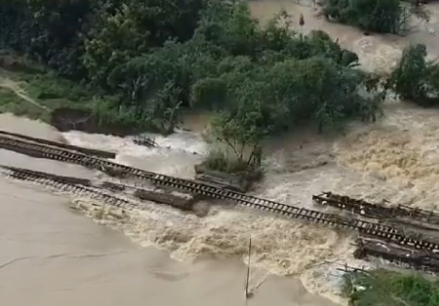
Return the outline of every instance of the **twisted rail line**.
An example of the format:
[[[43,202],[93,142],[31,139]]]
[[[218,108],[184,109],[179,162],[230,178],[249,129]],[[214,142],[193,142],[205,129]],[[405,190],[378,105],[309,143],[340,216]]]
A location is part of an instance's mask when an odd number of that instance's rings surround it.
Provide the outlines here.
[[[427,272],[431,272],[437,274],[439,273],[439,256],[436,254],[427,253],[422,250],[412,250],[401,248],[394,248],[386,244],[362,238],[357,239],[357,248],[353,254],[356,259],[367,259],[368,256],[376,257],[384,259],[398,266],[401,266],[405,268],[410,268]]]
[[[436,253],[439,253],[439,244],[432,242],[407,236],[393,227],[357,219],[340,216],[288,205],[239,193],[234,191],[219,188],[188,180],[168,176],[134,168],[83,154],[63,149],[50,147],[0,136],[0,148],[11,150],[24,154],[39,158],[45,158],[67,162],[84,166],[93,169],[97,169],[114,176],[120,176],[124,177],[131,176],[147,180],[161,186],[167,186],[216,199],[231,200],[239,204],[244,206],[274,213],[290,218],[299,219],[346,229],[358,230],[361,233],[369,235],[401,245],[417,249],[421,249]]]
[[[393,218],[405,218],[411,221],[415,220],[421,222],[439,225],[439,214],[432,211],[422,210],[417,208],[413,208],[401,205],[390,207],[385,206],[368,202],[364,200],[351,198],[347,196],[338,195],[331,192],[325,192],[319,195],[313,195],[312,199],[317,203],[323,206],[329,206],[344,210],[350,211],[352,213],[361,215],[365,217],[374,218],[390,219]]]
[[[14,167],[4,166],[0,166],[3,173],[15,179],[39,184],[57,190],[66,191],[71,192],[76,195],[86,195],[90,198],[99,200],[105,204],[129,210],[136,209],[141,209],[139,205],[113,195],[109,195],[94,188],[90,188],[92,185],[91,180],[78,178],[62,176],[43,172]],[[360,259],[365,259],[369,256],[382,258],[400,266],[428,272],[439,273],[439,256],[426,250],[417,250],[409,249],[405,250],[403,248],[390,251],[389,247],[380,243],[367,240],[363,237],[356,240],[357,248],[354,253],[354,257]]]

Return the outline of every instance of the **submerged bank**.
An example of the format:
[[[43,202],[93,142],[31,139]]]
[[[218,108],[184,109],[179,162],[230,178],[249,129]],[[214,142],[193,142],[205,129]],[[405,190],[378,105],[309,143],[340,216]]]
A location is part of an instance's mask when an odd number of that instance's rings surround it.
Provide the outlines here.
[[[222,260],[201,258],[194,263],[183,261],[178,263],[170,259],[167,253],[149,248],[139,248],[128,242],[117,232],[101,226],[69,210],[70,199],[61,195],[55,196],[37,187],[10,181],[0,178],[0,196],[2,200],[1,226],[3,235],[1,242],[3,267],[0,281],[3,292],[1,300],[8,305],[22,305],[29,302],[35,305],[57,305],[62,301],[69,306],[81,303],[92,303],[96,305],[118,305],[123,302],[132,305],[142,305],[146,302],[161,304],[205,305],[207,299],[211,305],[222,305],[226,302],[239,305],[244,302],[244,287],[246,271],[244,264],[231,258]],[[329,301],[306,292],[297,280],[270,276],[254,267],[251,274],[251,288],[258,287],[257,293],[248,305],[267,305],[270,301],[280,305],[332,305]],[[93,173],[80,167],[43,160],[37,160],[21,155],[1,150],[2,163],[66,175],[82,177],[94,177]],[[0,120],[0,129],[4,128],[3,123],[7,122],[9,130],[19,131],[31,136],[37,136],[52,140],[59,139],[60,135],[40,123],[19,119],[15,121],[10,115],[8,121]],[[178,221],[170,217],[169,213],[179,219],[185,216],[175,211],[158,208],[148,216],[155,216],[157,224]],[[142,231],[139,223],[128,223],[124,226],[148,234],[152,231]],[[39,281],[43,274],[45,278],[44,285]]]
[[[160,209],[159,207],[155,207],[154,209],[144,212],[139,215],[132,216],[126,220],[119,220],[115,222],[110,219],[102,218],[102,214],[96,215],[95,217],[97,222],[123,231],[130,236],[136,241],[144,244],[146,243],[150,245],[152,241],[154,245],[164,247],[170,250],[174,249],[181,241],[181,237],[172,236],[173,244],[168,244],[170,241],[169,232],[167,233],[158,240],[150,240],[154,237],[149,236],[151,233],[151,227],[146,231],[140,226],[145,226],[145,223],[150,223],[147,225],[157,226],[166,219],[169,222],[184,221],[180,219],[185,218],[187,222],[192,223],[198,219],[196,218],[190,218],[190,216],[180,213],[171,209]],[[186,254],[186,257],[180,257],[180,259],[199,259],[195,261],[197,264],[194,268],[195,270],[200,261],[200,259],[214,256],[217,260],[215,261],[208,260],[208,262],[216,266],[218,264],[222,270],[226,267],[230,267],[236,271],[236,267],[234,263],[230,263],[230,259],[224,262],[224,259],[218,262],[218,258],[233,258],[232,254],[228,254],[224,253],[219,250],[200,249],[198,253],[194,254]],[[263,294],[265,286],[270,286],[272,282],[273,278],[269,276],[259,269],[252,268],[250,289],[256,293],[254,301],[255,305],[263,305],[258,303],[263,299],[258,294]],[[320,274],[320,276],[318,271],[322,272],[321,267],[328,269],[327,260],[323,261],[319,260],[312,265],[313,266],[306,267],[304,271],[313,272],[312,277],[307,280],[308,282],[312,280],[320,282],[329,280],[337,283],[341,280],[340,276],[327,274],[328,275]],[[12,161],[19,162],[20,166],[31,167],[36,167],[36,163],[32,163],[27,166],[26,159],[30,159],[23,156],[19,158],[13,154],[10,154],[6,159],[4,155],[2,160],[10,162]],[[299,292],[293,291],[297,296],[293,295],[289,295],[295,302],[299,302],[303,299],[311,298],[315,304],[319,300],[314,297],[309,296],[305,293],[300,291]],[[228,211],[229,217],[234,213],[241,216],[241,221],[248,222],[249,220],[249,212],[241,212],[243,213]],[[255,266],[263,267],[264,263],[258,255],[260,251],[259,245],[256,245],[256,258],[252,259],[255,260]],[[223,214],[224,207],[211,212],[208,217],[207,222],[215,221],[211,217],[222,213],[222,218],[226,217]],[[57,164],[57,166],[52,168],[50,171],[55,171],[61,174],[65,171],[67,165],[61,164]],[[271,218],[268,216],[255,216],[254,221],[257,222],[262,222],[262,219],[273,219],[269,222],[278,221],[283,221],[278,218]],[[38,160],[38,169],[43,165],[39,163],[43,162],[47,164],[43,169],[47,171],[50,161],[44,161]],[[68,175],[78,175],[79,168],[75,171],[70,165]],[[289,256],[292,256],[298,250],[296,249],[298,241],[296,236],[296,247],[291,247]],[[225,241],[221,241],[228,244],[223,244],[222,247],[232,247],[233,240],[229,240]],[[303,224],[303,230],[307,229],[308,233],[314,226],[310,224]],[[300,286],[297,284],[289,281],[286,283],[294,287],[297,291]],[[283,287],[284,282],[280,280],[273,283],[277,286]],[[85,199],[76,199],[75,202],[80,201],[85,201],[85,203],[92,204],[92,201]],[[182,224],[172,224],[172,226],[188,226],[190,224]],[[151,224],[151,217],[155,218],[156,223]],[[373,296],[375,289],[372,288],[372,291],[367,293]],[[80,176],[94,175],[92,173],[88,174],[83,173]],[[272,233],[274,238],[275,235],[279,235],[279,231]],[[210,264],[207,268],[216,271]],[[207,263],[204,259],[201,262],[203,265]],[[245,270],[242,266],[242,272],[245,276]],[[11,192],[15,192],[12,188],[8,188]],[[241,249],[242,255],[244,255],[245,251]],[[274,294],[276,291],[270,291],[270,294]],[[169,275],[163,276],[168,280]],[[213,239],[221,238],[221,236],[217,236]],[[282,267],[290,269],[291,267],[284,266]],[[335,272],[332,268],[329,272]],[[290,292],[292,288],[288,288],[288,292]],[[267,297],[269,298],[273,301],[273,297]],[[319,287],[321,291],[324,287]],[[334,283],[333,288],[337,287]],[[87,137],[93,137],[91,134]],[[290,223],[295,221],[286,221]],[[301,240],[306,237],[300,237]],[[329,302],[321,301],[327,304]],[[283,301],[278,303],[282,305]],[[171,226],[168,222],[167,226]],[[269,245],[265,244],[265,248]],[[272,253],[271,249],[268,253]],[[302,281],[304,275],[302,273]],[[173,252],[175,257],[176,252]],[[95,142],[92,144],[96,146]],[[176,218],[169,218],[173,216]],[[206,222],[204,226],[208,225]],[[231,295],[233,293],[228,291]],[[36,128],[37,124],[33,127]],[[225,221],[231,221],[230,219]],[[220,232],[216,233],[220,235]],[[160,236],[154,236],[157,238]],[[236,253],[237,256],[240,253]],[[324,285],[320,283],[320,286]],[[238,287],[238,284],[234,285]],[[315,291],[316,287],[313,288]],[[309,251],[313,249],[308,249]],[[145,236],[145,234],[149,235]]]
[[[332,190],[358,197],[379,201],[384,198],[394,203],[402,203],[429,209],[437,208],[435,188],[430,187],[437,183],[435,149],[438,144],[438,130],[435,111],[423,110],[397,103],[386,106],[387,117],[375,126],[353,126],[347,136],[332,140],[310,133],[286,137],[282,142],[271,144],[266,162],[267,179],[260,184],[256,195],[300,206],[311,206],[309,198],[311,194],[326,190]],[[163,248],[171,252],[173,257],[185,260],[207,257],[224,258],[245,257],[249,235],[253,237],[255,248],[254,261],[256,266],[277,274],[298,276],[310,291],[328,295],[337,301],[336,288],[329,280],[336,284],[339,277],[330,275],[333,271],[328,266],[345,263],[361,264],[349,257],[352,239],[346,235],[305,224],[300,224],[268,216],[250,215],[245,212],[215,209],[203,220],[167,209],[160,209],[132,218],[132,223],[118,224],[118,228],[126,233],[140,244]],[[104,149],[116,149],[118,161],[149,170],[185,177],[191,177],[192,165],[199,157],[188,155],[191,146],[202,152],[204,144],[197,135],[190,133],[181,133],[157,140],[172,146],[174,150],[161,148],[149,150],[133,145],[128,139],[104,135],[93,135],[77,132],[67,132],[62,135],[69,143]],[[347,44],[363,50],[360,57],[365,66],[380,67],[391,64],[392,58],[400,52],[400,40],[395,44],[395,37],[364,37],[355,30],[336,25],[329,25],[321,20],[314,20],[307,15],[307,27],[323,27],[336,30],[333,34]],[[260,11],[265,13],[277,9],[276,2],[261,1],[254,4],[264,6]],[[284,2],[296,16],[299,12],[310,13],[310,9]],[[223,292],[237,292],[241,284],[232,282],[234,288],[224,285]],[[285,286],[285,294],[297,288],[295,283],[287,283],[276,288]],[[254,277],[252,285],[256,287],[262,278]],[[208,276],[198,276],[204,287]],[[299,291],[293,300],[297,299],[304,293]],[[275,295],[276,291],[267,290],[267,294]],[[187,299],[195,299],[197,293]],[[133,261],[141,267],[142,262]],[[228,298],[220,296],[221,302]],[[129,271],[134,270],[135,266],[130,266]],[[305,295],[305,305],[309,296]],[[200,290],[191,287],[190,291]],[[202,287],[197,279],[197,286]],[[234,279],[239,277],[232,273]]]

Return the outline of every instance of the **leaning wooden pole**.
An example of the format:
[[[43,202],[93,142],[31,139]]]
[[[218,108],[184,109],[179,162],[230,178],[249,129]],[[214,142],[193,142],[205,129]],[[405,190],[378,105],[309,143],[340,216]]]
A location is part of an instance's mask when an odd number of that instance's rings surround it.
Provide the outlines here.
[[[247,272],[245,288],[245,299],[247,300],[250,296],[251,295],[249,291],[248,292],[249,287],[250,269],[251,259],[251,255],[252,241],[250,237],[249,242],[248,255]]]

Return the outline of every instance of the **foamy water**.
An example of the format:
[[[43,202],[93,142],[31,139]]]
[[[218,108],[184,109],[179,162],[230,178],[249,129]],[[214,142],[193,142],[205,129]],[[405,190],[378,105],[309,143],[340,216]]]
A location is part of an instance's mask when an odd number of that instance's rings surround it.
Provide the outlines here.
[[[266,180],[259,185],[255,195],[287,204],[317,209],[311,204],[311,196],[322,191],[331,191],[375,201],[386,199],[396,204],[414,205],[430,209],[436,207],[437,194],[438,170],[435,154],[439,137],[436,111],[419,109],[398,103],[390,103],[386,108],[386,117],[376,125],[355,125],[346,136],[329,141],[311,134],[311,138],[299,140],[295,137],[281,141],[282,146],[268,148],[270,153],[265,160]],[[182,260],[198,258],[206,255],[223,258],[236,257],[245,258],[249,237],[253,239],[255,264],[271,273],[298,276],[309,291],[327,296],[339,303],[336,272],[330,267],[347,262],[356,265],[366,264],[352,258],[352,237],[348,234],[246,210],[228,209],[213,207],[206,218],[183,214],[171,214],[165,209],[159,213],[142,213],[134,217],[129,225],[124,225],[123,230],[141,245],[152,245],[169,250],[174,258]],[[363,69],[374,70],[387,70],[396,63],[403,47],[411,39],[416,42],[426,42],[431,51],[439,47],[438,42],[432,42],[438,18],[433,16],[429,24],[414,19],[409,40],[391,36],[362,36],[359,31],[335,24],[328,24],[321,19],[315,19],[309,6],[286,1],[255,1],[250,4],[257,17],[271,16],[283,7],[294,14],[304,13],[306,22],[305,31],[322,27],[346,47],[358,52]],[[174,135],[168,138],[156,138],[160,144],[173,147],[172,154],[161,149],[152,150],[137,148],[138,159],[130,158],[130,148],[121,146],[117,149],[119,161],[138,167],[177,176],[189,178],[193,176],[192,166],[201,159],[192,155],[190,151],[204,151],[206,146],[200,137],[188,133]],[[83,141],[87,136],[64,134],[68,142],[107,149],[120,140],[113,139],[108,145],[98,141]],[[438,5],[432,5],[433,10],[438,10]]]
[[[200,135],[194,133],[181,130],[176,130],[176,132],[166,137],[158,134],[144,133],[143,135],[152,139],[157,143],[158,147],[145,149],[145,146],[137,145],[133,142],[133,137],[120,137],[108,135],[96,134],[89,134],[77,131],[72,131],[63,133],[64,136],[68,138],[70,142],[80,146],[84,146],[105,147],[107,150],[115,152],[121,155],[127,155],[139,157],[143,157],[151,155],[158,155],[158,150],[163,156],[168,150],[171,154],[180,153],[186,153],[204,155],[207,151],[207,146]]]
[[[131,305],[166,305],[175,304],[197,306],[205,305],[207,298],[209,305],[244,304],[244,286],[246,269],[242,262],[237,262],[231,254],[222,254],[225,260],[207,260],[188,262],[182,259],[197,258],[204,254],[215,254],[218,250],[204,251],[200,248],[195,252],[196,247],[189,247],[186,254],[180,246],[187,239],[188,232],[181,231],[180,239],[174,229],[200,230],[203,226],[212,228],[213,219],[205,220],[167,207],[151,204],[146,212],[128,215],[127,219],[115,219],[110,212],[105,214],[88,210],[86,214],[94,218],[96,223],[69,209],[70,202],[88,206],[101,204],[90,199],[64,194],[55,195],[53,191],[38,185],[9,179],[0,176],[0,196],[2,204],[0,208],[0,249],[0,302],[5,305],[18,306],[30,304],[37,306],[45,306],[89,304],[106,306],[124,303]],[[263,306],[273,301],[277,305],[308,305],[310,301],[316,305],[332,305],[327,300],[307,293],[297,280],[273,277],[253,266],[250,282],[250,290],[257,290],[257,294],[247,305]],[[2,164],[12,165],[79,177],[93,177],[95,173],[84,168],[42,159],[36,159],[0,149]],[[19,119],[15,121],[9,116],[8,126],[11,131],[17,131],[14,126],[28,124],[25,134],[55,140],[61,136],[41,124]],[[169,259],[166,253],[149,248],[140,248],[122,237],[117,231],[112,231],[108,228],[114,228],[130,236],[142,246],[156,246],[170,250],[180,250],[181,256],[174,251],[174,257],[181,259],[179,263]],[[227,220],[227,215],[223,215],[215,221],[222,227]],[[2,119],[5,115],[0,115],[0,129],[4,128]],[[231,239],[229,251],[235,242]]]
[[[144,246],[153,246],[170,251],[173,258],[184,261],[207,257],[223,259],[228,258],[246,258],[249,238],[253,239],[253,265],[274,274],[299,277],[309,291],[331,297],[334,301],[341,302],[337,295],[340,287],[336,285],[340,278],[333,276],[336,266],[344,263],[359,264],[351,256],[353,249],[351,237],[347,234],[329,230],[324,228],[289,220],[285,220],[278,217],[244,209],[217,207],[211,207],[208,215],[202,218],[165,207],[158,206],[152,211],[147,211],[132,215],[129,222],[111,224],[112,227],[123,231],[135,241]],[[304,166],[304,159],[314,155],[321,159],[331,159],[332,144],[328,143],[323,146],[309,143],[300,152],[284,147],[273,152],[266,160],[267,180],[260,184],[256,195],[292,205],[309,207],[313,209],[310,196],[323,190],[337,190],[341,192],[356,190],[360,191],[373,186],[381,187],[381,182],[371,177],[366,183],[353,171],[339,167],[333,162],[317,168],[311,163],[308,169],[296,172],[296,162]],[[130,145],[118,146],[118,158],[124,157],[125,163],[137,167],[182,177],[193,178],[194,155],[180,150],[137,148],[137,158],[128,158],[132,149]],[[127,141],[121,138],[107,136],[105,141],[97,141],[98,137],[76,132],[62,134],[68,142],[94,148],[109,149],[114,148],[116,143]],[[200,140],[193,136],[178,140],[187,142],[187,147],[194,146],[203,147],[204,143],[192,143]],[[142,158],[141,150],[148,151]],[[170,166],[178,162],[180,167]],[[165,167],[160,163],[166,159]],[[326,281],[332,277],[333,281]],[[258,286],[256,281],[254,289]]]
[[[388,200],[395,204],[406,204],[428,209],[436,208],[439,167],[435,152],[439,145],[439,125],[436,121],[437,111],[420,109],[402,104],[393,104],[388,107],[386,117],[376,125],[357,125],[348,134],[331,141],[322,142],[320,137],[307,141],[306,146],[296,139],[282,140],[283,148],[272,148],[265,161],[267,175],[254,194],[261,197],[292,205],[313,208],[311,196],[322,191],[332,191],[374,201]],[[111,225],[123,231],[135,241],[144,246],[153,246],[170,251],[173,258],[180,260],[192,260],[208,256],[216,258],[241,258],[245,261],[249,237],[253,240],[253,264],[271,273],[298,277],[310,292],[326,295],[335,301],[341,302],[337,296],[339,278],[334,268],[339,264],[368,265],[352,258],[352,235],[315,225],[303,223],[249,210],[214,206],[206,217],[200,218],[194,215],[182,213],[171,208],[157,206],[157,209],[133,215],[128,223]],[[182,169],[188,169],[193,166],[192,154],[186,152],[186,167],[180,167],[173,172],[171,167],[165,167],[167,174],[190,178],[191,173],[182,173]],[[145,163],[162,159],[160,149],[145,157]],[[146,168],[141,160],[137,159],[129,165]],[[89,147],[108,149],[97,142],[90,142]],[[168,165],[173,163],[173,156],[167,154]],[[70,141],[69,134],[64,134],[65,139]],[[181,155],[177,162],[185,162]],[[121,150],[119,154],[129,154]]]
[[[386,116],[375,125],[354,124],[346,135],[329,140],[308,131],[299,135],[291,135],[269,145],[264,163],[267,178],[257,186],[254,195],[292,205],[313,208],[311,196],[322,191],[330,191],[375,201],[386,199],[395,204],[405,204],[429,209],[437,208],[439,173],[437,150],[439,146],[439,127],[437,110],[425,110],[395,102],[386,104]],[[288,275],[300,280],[310,292],[320,294],[340,303],[346,302],[338,297],[340,274],[334,268],[339,264],[368,265],[352,258],[352,234],[303,223],[245,209],[212,206],[206,217],[199,217],[167,207],[152,204],[148,211],[131,214],[123,223],[108,219],[98,221],[124,233],[138,244],[167,250],[175,259],[184,262],[202,258],[233,259],[246,260],[249,237],[253,240],[252,263],[260,269],[252,275],[250,287],[259,293],[267,292],[267,303],[257,302],[264,306],[273,298],[274,290],[267,274]],[[302,12],[305,16],[305,31],[322,28],[347,47],[359,53],[364,70],[387,70],[396,62],[402,47],[410,41],[426,43],[434,57],[439,48],[436,32],[438,17],[433,15],[430,23],[415,21],[409,37],[404,39],[393,36],[362,36],[359,31],[341,25],[331,24],[314,17],[308,1],[299,4],[288,1],[255,1],[250,4],[255,15],[263,20],[284,8],[297,17]],[[201,161],[208,148],[198,133],[181,131],[168,137],[152,135],[160,147],[151,148],[135,145],[130,138],[72,132],[61,134],[66,141],[76,145],[113,151],[117,153],[117,162],[178,177],[193,178],[193,165]],[[84,176],[95,175],[82,168],[43,161],[31,162],[25,157],[2,151],[2,159],[14,164]],[[60,139],[59,134],[54,130],[29,121],[8,117],[0,123],[12,131],[52,139]],[[294,301],[301,305],[330,305],[329,301],[302,299],[307,293],[294,291],[299,285],[273,282],[287,292],[295,292]],[[194,278],[205,287],[206,276],[201,272]],[[213,263],[203,273],[221,273]],[[235,291],[229,285],[223,294]],[[438,10],[439,6],[434,3],[432,10]],[[223,271],[232,271],[222,266]]]
[[[133,137],[125,137],[123,138],[109,135],[91,134],[75,131],[63,133],[63,137],[70,143],[75,145],[93,148],[102,148],[116,153],[116,162],[127,165],[135,165],[139,168],[164,174],[175,175],[186,178],[192,178],[194,174],[193,166],[201,162],[207,151],[207,146],[202,140],[201,136],[191,132],[180,131],[167,137],[153,134],[145,134],[145,136],[150,137],[157,143],[157,147],[149,148],[133,143]]]

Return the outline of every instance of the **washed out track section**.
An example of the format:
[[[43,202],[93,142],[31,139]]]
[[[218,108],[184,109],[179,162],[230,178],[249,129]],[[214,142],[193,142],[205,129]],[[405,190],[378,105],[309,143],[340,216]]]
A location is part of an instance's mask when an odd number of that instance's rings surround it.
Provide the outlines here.
[[[28,141],[31,141],[36,143],[43,144],[55,147],[74,151],[102,158],[113,159],[116,157],[116,153],[101,150],[93,149],[86,148],[57,142],[39,138],[36,138],[20,134],[0,130],[0,136],[8,136]]]
[[[361,236],[356,241],[357,247],[354,253],[354,257],[358,259],[366,259],[369,257],[377,257],[388,261],[398,266],[439,274],[439,258],[438,254],[429,253],[424,250],[416,250],[386,243],[375,239],[373,237]]]
[[[340,195],[330,192],[323,192],[322,194],[313,196],[312,198],[314,202],[320,205],[333,207],[339,209],[348,211],[354,214],[357,214],[367,218],[375,218],[383,220],[391,220],[395,219],[402,222],[411,223],[417,222],[413,225],[429,224],[432,225],[439,226],[439,214],[433,211],[423,210],[417,208],[413,208],[401,205],[393,206],[388,206],[368,202],[362,199],[357,199],[342,195]]]
[[[0,171],[10,177],[15,179],[39,184],[57,191],[61,191],[68,192],[77,196],[83,195],[89,198],[95,199],[108,205],[123,209],[119,213],[112,212],[112,215],[122,219],[125,213],[124,209],[143,209],[139,205],[129,201],[93,188],[91,180],[78,178],[57,175],[43,172],[20,168],[7,166],[0,166]],[[384,243],[372,235],[361,235],[357,240],[357,249],[353,256],[359,259],[365,259],[368,257],[378,257],[392,262],[397,265],[427,272],[439,273],[439,256],[424,249],[415,249],[405,246],[395,244],[391,241],[390,243]]]
[[[4,175],[18,180],[36,183],[43,186],[48,187],[57,191],[70,193],[79,196],[83,196],[100,201],[101,202],[112,206],[129,210],[137,209],[136,210],[142,209],[141,204],[123,198],[101,189],[92,186],[92,184],[90,180],[78,178],[63,176],[37,171],[14,167],[6,166],[0,166],[0,172]]]
[[[184,191],[216,199],[230,200],[241,205],[281,215],[288,218],[301,219],[307,221],[345,229],[358,230],[360,233],[370,235],[385,241],[390,241],[397,244],[415,249],[422,249],[430,252],[439,253],[439,244],[425,240],[406,236],[404,233],[393,227],[348,217],[325,213],[308,209],[295,207],[256,197],[239,193],[234,191],[218,188],[189,180],[171,177],[164,175],[133,168],[83,154],[62,149],[27,142],[0,136],[0,148],[11,150],[24,154],[39,158],[46,158],[81,165],[89,168],[101,170],[112,176],[125,177],[134,177],[147,180],[159,186],[167,186]]]

